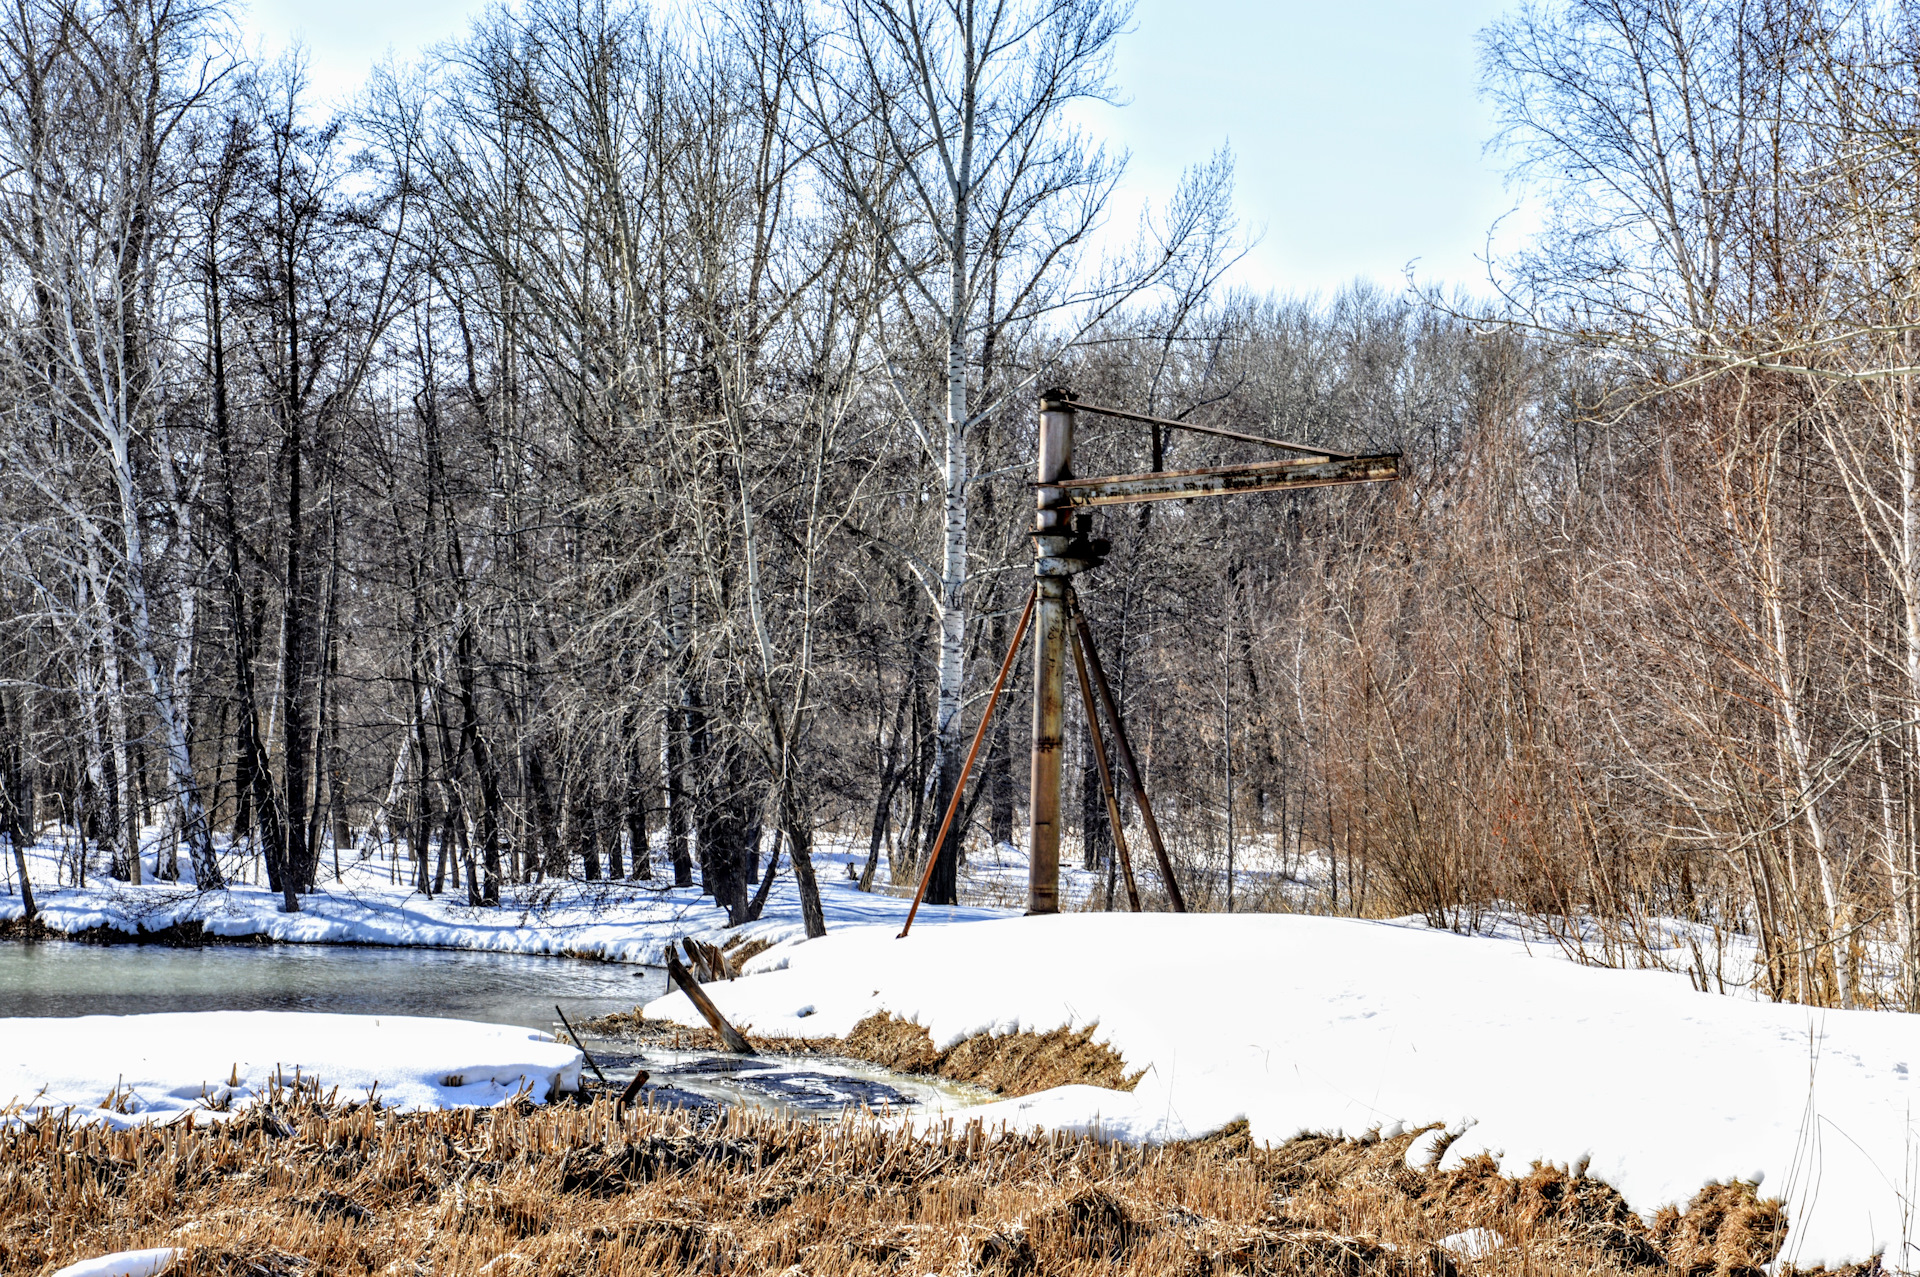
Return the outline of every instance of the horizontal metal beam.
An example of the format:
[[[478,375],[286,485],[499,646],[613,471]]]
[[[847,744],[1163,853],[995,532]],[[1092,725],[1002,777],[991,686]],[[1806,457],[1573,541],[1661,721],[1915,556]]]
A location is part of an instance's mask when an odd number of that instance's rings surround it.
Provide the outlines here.
[[[1168,471],[1095,478],[1058,480],[1052,485],[1059,488],[1072,506],[1095,506],[1398,480],[1401,474],[1399,454],[1334,459],[1260,463],[1185,471]]]

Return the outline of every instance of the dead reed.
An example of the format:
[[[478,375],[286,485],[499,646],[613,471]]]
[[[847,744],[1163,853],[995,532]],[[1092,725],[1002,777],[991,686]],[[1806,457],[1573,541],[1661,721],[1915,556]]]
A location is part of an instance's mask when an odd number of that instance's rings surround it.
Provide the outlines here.
[[[738,1108],[720,1117],[617,1108],[611,1101],[406,1114],[332,1102],[309,1089],[281,1092],[233,1119],[113,1132],[49,1117],[0,1132],[0,1273],[43,1274],[84,1255],[151,1246],[182,1247],[178,1277],[293,1277],[306,1274],[489,1274],[794,1273],[1339,1274],[1343,1277],[1446,1277],[1450,1274],[1753,1274],[1777,1250],[1785,1217],[1743,1186],[1717,1186],[1649,1229],[1601,1182],[1550,1168],[1510,1181],[1483,1162],[1445,1173],[1405,1167],[1408,1140],[1341,1141],[1303,1137],[1273,1150],[1254,1147],[1240,1130],[1195,1143],[1144,1150],[1077,1137],[998,1134],[967,1124],[911,1135],[861,1116],[823,1125]],[[1470,1226],[1496,1229],[1510,1244],[1482,1260],[1454,1259],[1436,1241]]]
[[[1023,1096],[1062,1085],[1085,1084],[1132,1091],[1142,1073],[1128,1070],[1124,1059],[1105,1045],[1092,1041],[1096,1028],[971,1035],[944,1051],[936,1049],[930,1034],[919,1024],[882,1012],[861,1020],[845,1038],[764,1037],[747,1032],[748,1041],[758,1050],[790,1055],[825,1055],[866,1061],[901,1073],[933,1075],[1008,1096]],[[586,1022],[583,1027],[597,1034],[643,1042],[670,1043],[686,1049],[725,1050],[724,1045],[713,1032],[644,1018],[638,1008],[631,1012],[615,1013]]]

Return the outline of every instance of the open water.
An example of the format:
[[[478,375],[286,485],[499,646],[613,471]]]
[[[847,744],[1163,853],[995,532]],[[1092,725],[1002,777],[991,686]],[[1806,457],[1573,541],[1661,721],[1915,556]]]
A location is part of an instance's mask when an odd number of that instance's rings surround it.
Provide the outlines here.
[[[654,967],[469,951],[320,945],[220,945],[192,948],[129,944],[105,946],[65,942],[0,943],[0,1017],[44,1017],[212,1010],[279,1010],[438,1017],[519,1025],[557,1035],[556,1003],[575,1027],[598,1015],[631,1009],[665,993],[665,972]],[[793,1113],[837,1114],[849,1105],[901,1110],[931,1104],[953,1107],[992,1098],[972,1089],[895,1074],[869,1065],[775,1056],[752,1057],[650,1048],[585,1035],[584,1044],[609,1079],[622,1083],[643,1067],[650,1072],[654,1102],[696,1106],[744,1103]]]

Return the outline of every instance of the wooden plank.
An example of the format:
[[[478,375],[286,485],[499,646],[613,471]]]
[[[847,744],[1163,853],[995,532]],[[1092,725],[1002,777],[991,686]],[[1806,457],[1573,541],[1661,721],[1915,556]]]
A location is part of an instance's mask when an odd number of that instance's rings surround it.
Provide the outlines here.
[[[744,1036],[726,1020],[679,957],[673,946],[669,944],[666,949],[667,963],[670,980],[682,989],[714,1030],[724,1041],[730,1052],[751,1055],[756,1054]]]
[[[714,978],[705,954],[699,944],[690,937],[683,937],[681,943],[686,955],[689,973],[697,980],[710,983]]]
[[[1401,457],[1397,454],[1342,459],[1271,462],[1184,471],[1168,471],[1083,479],[1056,480],[1052,486],[1058,487],[1072,506],[1092,506],[1389,481],[1401,478]]]

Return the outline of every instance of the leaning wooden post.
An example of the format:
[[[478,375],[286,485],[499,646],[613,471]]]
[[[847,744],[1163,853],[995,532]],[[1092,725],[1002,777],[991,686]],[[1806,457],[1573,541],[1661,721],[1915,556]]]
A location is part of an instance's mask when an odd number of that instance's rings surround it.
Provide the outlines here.
[[[1054,484],[1071,476],[1075,412],[1068,392],[1056,389],[1043,392],[1040,403],[1035,525],[1034,531],[1036,594],[1032,747],[1030,779],[1030,850],[1029,915],[1059,912],[1058,880],[1061,816],[1064,683],[1069,581],[1072,566],[1064,559],[1072,537],[1071,510],[1065,491]]]
[[[936,848],[944,845],[948,831],[961,804],[975,759],[986,734],[1021,642],[1035,609],[1035,594],[1031,591],[1009,645],[947,808],[939,833],[931,845]],[[937,858],[929,854],[918,888],[902,931],[896,938],[906,938],[928,889]]]
[[[670,941],[665,949],[670,984],[678,985],[731,1052],[749,1055],[756,1054],[747,1039],[727,1021],[702,988],[694,975],[681,961]]]

